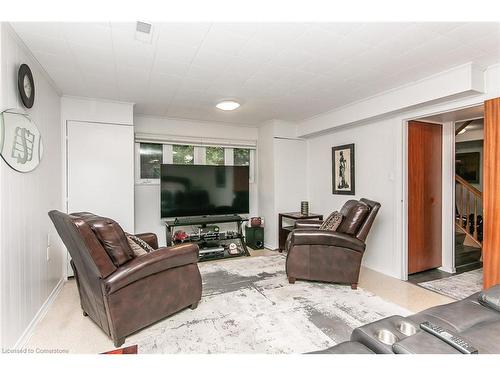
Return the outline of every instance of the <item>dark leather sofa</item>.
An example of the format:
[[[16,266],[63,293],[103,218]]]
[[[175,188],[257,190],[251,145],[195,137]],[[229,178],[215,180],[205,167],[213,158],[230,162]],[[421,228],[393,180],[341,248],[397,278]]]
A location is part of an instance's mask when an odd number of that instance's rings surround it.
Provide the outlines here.
[[[294,229],[289,236],[285,247],[287,251],[286,272],[290,283],[294,283],[297,279],[350,284],[353,289],[357,288],[361,263],[366,246],[365,241],[381,205],[377,202],[362,198],[358,201],[354,200],[347,201],[340,211],[343,217],[341,224],[336,231],[319,229],[323,221],[318,220],[297,220]]]
[[[479,354],[500,354],[500,284],[481,293],[476,293],[463,300],[431,308],[407,317],[393,316],[356,328],[351,335],[351,340],[321,351],[314,352],[320,354],[459,354],[459,351],[438,338],[420,329],[420,323],[428,321],[445,329],[459,336],[471,344],[477,349]],[[485,303],[486,299],[484,296],[489,294],[493,303]]]
[[[136,257],[128,244],[125,234],[116,221],[89,213],[75,213],[70,215],[57,211],[50,211],[49,216],[72,257],[71,265],[74,271],[84,315],[89,317],[112,339],[116,347],[122,346],[127,336],[139,330],[187,307],[196,308],[201,298],[202,288],[201,276],[197,264],[199,251],[197,245],[188,244],[158,249],[157,237],[152,232],[136,235],[156,250]]]

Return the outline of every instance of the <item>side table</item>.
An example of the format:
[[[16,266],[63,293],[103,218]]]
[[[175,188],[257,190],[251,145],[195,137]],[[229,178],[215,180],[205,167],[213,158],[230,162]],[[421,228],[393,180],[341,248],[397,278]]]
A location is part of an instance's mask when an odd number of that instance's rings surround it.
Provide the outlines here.
[[[279,241],[279,252],[282,252],[284,250],[287,237],[290,232],[294,229],[294,225],[288,226],[284,226],[283,219],[290,219],[295,221],[301,219],[299,220],[306,219],[316,219],[323,220],[323,215],[311,213],[307,215],[303,215],[299,212],[291,212],[287,213],[279,213],[278,231]]]

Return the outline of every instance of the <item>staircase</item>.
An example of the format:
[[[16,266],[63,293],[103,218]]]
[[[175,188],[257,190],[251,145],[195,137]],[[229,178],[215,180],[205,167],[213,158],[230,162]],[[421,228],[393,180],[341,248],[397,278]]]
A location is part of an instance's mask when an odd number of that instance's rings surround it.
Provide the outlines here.
[[[474,187],[460,176],[456,175],[455,178],[457,189],[456,217],[455,228],[455,266],[458,272],[462,268],[476,268],[481,266],[482,256],[482,230],[483,226],[482,217],[482,192]]]

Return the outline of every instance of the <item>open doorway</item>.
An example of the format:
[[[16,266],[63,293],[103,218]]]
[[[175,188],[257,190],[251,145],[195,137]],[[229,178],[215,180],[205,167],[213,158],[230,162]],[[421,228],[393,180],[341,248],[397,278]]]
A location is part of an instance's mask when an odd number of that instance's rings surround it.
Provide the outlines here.
[[[483,214],[483,196],[484,170],[484,118],[455,122],[455,180],[456,184],[455,199],[455,213],[456,217],[455,230],[455,268],[458,273],[474,270],[482,267]]]
[[[443,127],[442,150],[442,170],[438,176],[427,177],[434,182],[441,181],[442,221],[440,226],[441,242],[440,249],[441,263],[430,264],[426,268],[413,273],[410,267],[412,254],[410,250],[412,245],[411,229],[408,227],[408,281],[456,299],[460,299],[482,289],[482,255],[483,215],[482,192],[484,173],[483,151],[484,143],[483,118],[483,105],[426,117],[416,121],[432,123]],[[411,223],[411,196],[410,182],[416,172],[408,171],[408,223]],[[421,188],[425,190],[430,182],[424,182]],[[433,252],[437,254],[437,244]],[[408,160],[412,159],[409,153]]]

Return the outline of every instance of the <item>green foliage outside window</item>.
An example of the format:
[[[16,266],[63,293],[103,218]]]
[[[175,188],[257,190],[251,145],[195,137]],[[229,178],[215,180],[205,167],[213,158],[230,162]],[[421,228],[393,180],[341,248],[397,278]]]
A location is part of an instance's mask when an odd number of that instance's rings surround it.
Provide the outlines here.
[[[246,166],[250,165],[250,149],[235,148],[234,151],[234,165],[241,166]]]
[[[186,145],[173,145],[173,163],[176,164],[194,164],[194,146]]]
[[[206,147],[206,164],[209,165],[224,165],[225,160],[224,157],[224,148],[222,147]]]

